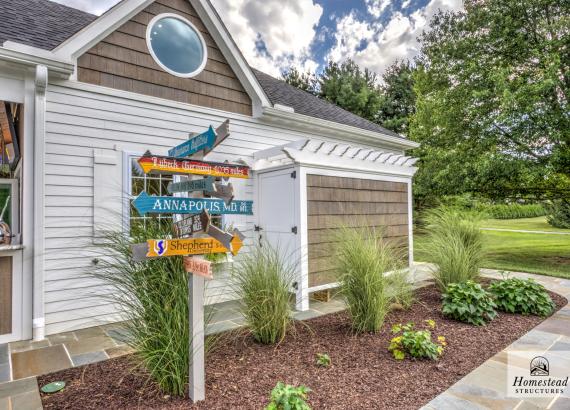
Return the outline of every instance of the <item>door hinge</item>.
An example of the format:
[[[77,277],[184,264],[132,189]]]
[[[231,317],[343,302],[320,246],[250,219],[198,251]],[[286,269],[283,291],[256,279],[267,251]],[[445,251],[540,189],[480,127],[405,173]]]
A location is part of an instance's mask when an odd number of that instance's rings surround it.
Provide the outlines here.
[[[295,234],[299,233],[298,232],[298,230],[297,226],[295,226],[291,228],[291,232]]]
[[[297,173],[298,172],[294,171],[290,174],[291,176],[291,178],[296,179],[297,175]]]

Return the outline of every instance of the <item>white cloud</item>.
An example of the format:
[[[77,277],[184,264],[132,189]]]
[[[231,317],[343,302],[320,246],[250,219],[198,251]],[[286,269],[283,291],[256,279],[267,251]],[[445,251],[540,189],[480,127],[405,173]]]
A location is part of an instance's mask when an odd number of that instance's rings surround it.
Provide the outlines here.
[[[100,15],[107,10],[119,2],[121,0],[51,0],[86,12],[97,15]]]
[[[336,43],[328,54],[328,58],[338,62],[351,58],[360,65],[381,74],[397,59],[411,59],[419,53],[419,44],[417,39],[428,26],[429,22],[438,10],[460,10],[463,6],[463,0],[431,0],[426,6],[407,16],[399,12],[394,12],[387,24],[383,26],[373,22],[358,21],[353,14],[337,21]],[[366,41],[366,46],[362,47],[362,40]]]
[[[366,4],[368,12],[373,16],[377,18],[381,15],[386,8],[390,5],[391,1],[392,0],[366,0]]]
[[[316,38],[316,29],[323,12],[322,7],[311,0],[213,0],[213,3],[243,54],[251,65],[272,75],[279,75],[282,70],[287,68],[291,65],[295,65],[302,69],[316,66],[315,62],[310,59],[310,46]],[[265,45],[266,51],[260,51],[258,46],[261,42]]]

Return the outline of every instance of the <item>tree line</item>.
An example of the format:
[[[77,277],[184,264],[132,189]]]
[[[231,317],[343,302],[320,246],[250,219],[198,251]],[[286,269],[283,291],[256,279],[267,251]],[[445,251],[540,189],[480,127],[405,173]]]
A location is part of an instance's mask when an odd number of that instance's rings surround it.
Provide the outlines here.
[[[421,50],[419,56],[412,61],[396,61],[381,77],[349,60],[341,63],[329,62],[321,73],[302,73],[293,67],[283,74],[284,81],[422,144],[410,153],[421,158],[414,185],[416,203],[421,206],[429,206],[443,196],[469,193],[496,201],[522,199],[568,199],[570,195],[570,110],[568,104],[570,81],[570,2],[555,0],[465,0],[463,11],[437,13],[419,39]]]

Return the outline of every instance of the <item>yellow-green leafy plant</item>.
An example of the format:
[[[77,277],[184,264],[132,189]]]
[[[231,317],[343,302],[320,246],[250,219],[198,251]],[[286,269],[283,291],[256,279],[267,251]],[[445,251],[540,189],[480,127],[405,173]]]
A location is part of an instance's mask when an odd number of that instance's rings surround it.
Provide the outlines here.
[[[331,359],[329,355],[325,353],[317,353],[316,356],[316,363],[318,366],[325,367],[329,367],[331,364]]]
[[[299,386],[297,387],[278,382],[272,391],[269,405],[267,406],[265,410],[312,410],[306,402],[308,394],[311,390],[305,386]]]
[[[425,358],[433,360],[437,360],[442,355],[447,344],[445,336],[437,336],[437,343],[432,340],[432,335],[431,331],[435,329],[436,325],[435,321],[430,319],[425,321],[425,328],[422,330],[415,330],[415,325],[412,321],[404,325],[400,324],[392,326],[392,333],[396,335],[392,338],[388,349],[393,355],[396,360],[404,360],[407,355],[417,359]]]

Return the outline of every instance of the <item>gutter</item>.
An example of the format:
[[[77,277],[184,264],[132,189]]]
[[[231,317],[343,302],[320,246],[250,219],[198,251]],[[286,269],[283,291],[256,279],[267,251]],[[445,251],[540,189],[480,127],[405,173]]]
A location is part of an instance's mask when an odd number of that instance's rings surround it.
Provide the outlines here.
[[[70,61],[59,59],[50,51],[45,50],[9,41],[5,41],[0,48],[0,61],[3,61],[14,64],[27,66],[35,69],[36,66],[45,66],[51,75],[64,78],[68,78],[74,73],[75,67]]]
[[[347,125],[292,112],[291,110],[284,110],[280,108],[268,107],[263,107],[263,113],[262,117],[272,122],[287,123],[287,125],[314,131],[319,131],[339,136],[344,139],[348,138],[352,141],[368,144],[376,145],[381,142],[391,147],[404,150],[418,148],[421,144],[404,138],[367,130]]]

